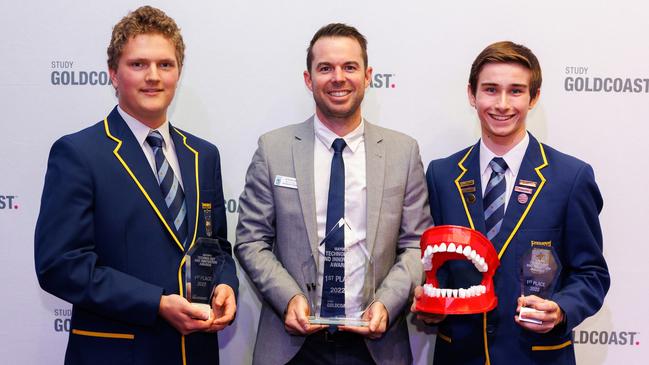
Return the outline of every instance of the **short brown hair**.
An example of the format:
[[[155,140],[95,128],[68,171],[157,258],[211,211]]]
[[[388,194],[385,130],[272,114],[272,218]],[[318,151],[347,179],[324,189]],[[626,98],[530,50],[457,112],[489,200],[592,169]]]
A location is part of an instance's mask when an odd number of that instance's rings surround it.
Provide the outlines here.
[[[320,28],[314,35],[307,50],[307,56],[306,60],[307,70],[311,71],[311,64],[313,60],[313,54],[312,49],[317,40],[324,37],[347,37],[355,39],[360,45],[362,52],[362,56],[364,63],[364,68],[367,68],[368,64],[367,47],[367,40],[355,27],[340,23],[331,23]]]
[[[473,95],[476,95],[478,79],[480,73],[485,65],[491,63],[514,63],[522,65],[531,71],[529,90],[532,101],[535,99],[542,83],[542,75],[540,65],[537,58],[530,49],[522,45],[514,43],[510,41],[500,41],[492,44],[486,47],[475,59],[471,67],[469,82]]]
[[[149,6],[142,6],[124,17],[114,26],[110,43],[107,50],[108,57],[107,61],[109,69],[116,70],[124,47],[130,38],[143,34],[159,34],[171,41],[175,48],[179,69],[183,66],[185,45],[180,33],[180,29],[172,18],[166,15],[162,10]]]

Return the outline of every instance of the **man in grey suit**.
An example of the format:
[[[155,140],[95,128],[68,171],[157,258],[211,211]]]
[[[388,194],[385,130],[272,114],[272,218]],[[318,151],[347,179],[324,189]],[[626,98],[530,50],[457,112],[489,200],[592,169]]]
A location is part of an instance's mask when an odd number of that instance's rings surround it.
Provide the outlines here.
[[[235,253],[240,263],[260,292],[263,304],[252,364],[408,364],[413,362],[404,314],[413,290],[422,280],[419,244],[420,235],[432,223],[427,206],[427,190],[417,142],[406,135],[371,124],[362,119],[360,105],[373,72],[367,63],[366,40],[355,28],[342,24],[328,24],[315,33],[308,49],[305,83],[314,95],[316,114],[304,122],[271,131],[261,137],[247,173],[245,188],[241,196]],[[365,327],[348,326],[328,327],[309,323],[309,317],[318,306],[320,315],[359,317],[370,323]],[[353,252],[364,252],[373,258],[374,275],[359,268]],[[334,227],[337,222],[349,228],[339,235]],[[359,304],[372,302],[358,312]],[[345,252],[344,259],[338,260],[340,252]]]

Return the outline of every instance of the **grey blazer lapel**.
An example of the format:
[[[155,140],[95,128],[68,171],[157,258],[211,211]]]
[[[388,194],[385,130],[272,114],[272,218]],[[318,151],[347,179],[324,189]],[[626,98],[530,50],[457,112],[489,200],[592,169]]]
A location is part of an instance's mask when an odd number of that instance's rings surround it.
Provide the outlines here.
[[[371,254],[376,240],[376,235],[378,226],[384,185],[385,171],[385,144],[381,143],[383,139],[380,129],[365,121],[365,132],[366,166],[367,200],[367,244],[368,250]]]
[[[313,257],[317,257],[317,227],[314,186],[314,136],[313,116],[306,121],[296,126],[295,137],[292,147],[294,169],[296,177],[299,197],[305,225],[310,243]]]

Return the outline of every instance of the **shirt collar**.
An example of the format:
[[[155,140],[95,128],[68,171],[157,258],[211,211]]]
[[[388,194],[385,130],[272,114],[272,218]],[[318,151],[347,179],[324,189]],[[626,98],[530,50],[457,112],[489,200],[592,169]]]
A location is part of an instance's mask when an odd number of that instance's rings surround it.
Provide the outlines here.
[[[343,138],[351,152],[354,154],[364,139],[364,121],[361,117],[361,123],[352,131],[345,136],[341,137],[336,134],[328,128],[321,122],[316,114],[314,114],[314,129],[317,139],[324,144],[327,149],[332,149],[333,141],[338,138]]]
[[[514,147],[502,156],[498,156],[491,151],[484,143],[482,139],[480,141],[480,168],[481,174],[484,174],[489,166],[489,162],[495,157],[502,157],[507,164],[508,168],[512,172],[513,176],[517,176],[523,159],[529,143],[529,135],[526,131],[524,138]]]
[[[139,121],[130,115],[126,112],[118,105],[117,109],[120,115],[124,120],[134,135],[140,146],[144,146],[146,142],[146,138],[152,130],[152,129]],[[162,136],[165,145],[171,146],[173,145],[170,134],[169,121],[165,121],[161,126],[156,129]]]

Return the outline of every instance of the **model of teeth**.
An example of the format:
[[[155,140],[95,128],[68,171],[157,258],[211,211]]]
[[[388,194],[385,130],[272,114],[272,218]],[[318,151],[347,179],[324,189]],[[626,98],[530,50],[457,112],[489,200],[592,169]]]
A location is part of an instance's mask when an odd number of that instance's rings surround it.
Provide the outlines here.
[[[479,272],[484,273],[488,271],[488,265],[483,257],[468,245],[463,247],[462,245],[451,242],[447,244],[443,242],[438,245],[427,246],[421,259],[425,271],[429,271],[433,269],[433,257],[439,253],[453,253],[464,256],[467,260],[471,261]],[[427,283],[424,287],[424,294],[430,297],[455,298],[468,298],[483,295],[486,291],[485,285],[476,285],[469,288],[450,289],[440,288],[436,288]]]
[[[480,232],[467,227],[448,225],[430,227],[423,234],[420,241],[422,266],[425,270],[426,282],[423,286],[423,295],[415,301],[416,310],[427,313],[448,314],[468,314],[485,313],[495,308],[498,302],[494,289],[493,276],[500,263],[495,249],[492,243]],[[465,270],[465,266],[444,265],[448,261],[470,262],[481,275],[483,279],[479,282],[467,282],[470,277],[462,277],[456,281],[452,288],[439,288],[446,285],[437,276],[438,271],[444,267],[450,270]]]

